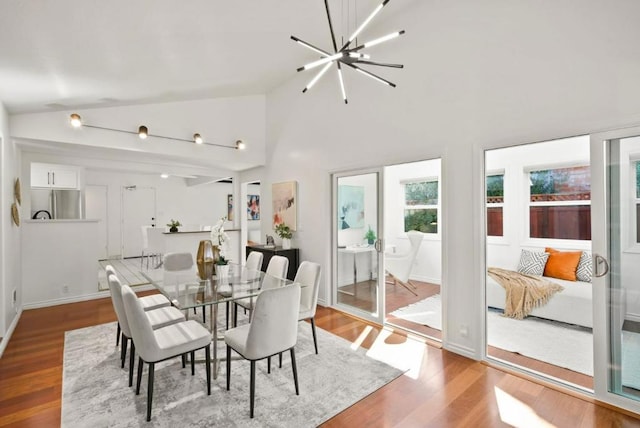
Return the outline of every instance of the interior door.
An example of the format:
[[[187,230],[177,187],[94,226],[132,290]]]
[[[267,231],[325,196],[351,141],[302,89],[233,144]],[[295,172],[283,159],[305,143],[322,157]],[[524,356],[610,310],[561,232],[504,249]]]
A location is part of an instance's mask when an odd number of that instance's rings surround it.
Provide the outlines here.
[[[595,213],[593,233],[594,263],[594,318],[595,360],[596,382],[596,393],[614,403],[637,412],[640,407],[640,365],[637,360],[640,347],[640,279],[640,128],[629,128],[591,136],[592,158],[599,160],[593,164],[600,179],[594,193],[594,205],[598,207]]]
[[[338,308],[363,318],[382,324],[384,320],[384,286],[382,241],[378,238],[382,235],[382,205],[381,190],[382,170],[375,169],[350,173],[333,174],[333,265],[333,300]],[[369,244],[371,236],[370,229],[375,237]]]
[[[121,219],[122,231],[122,255],[124,258],[131,257],[140,257],[142,250],[142,231],[141,227],[144,225],[156,226],[156,189],[151,187],[127,186],[122,188],[122,215]]]
[[[85,210],[87,219],[99,219],[98,230],[98,241],[97,243],[99,260],[103,260],[108,258],[108,205],[107,201],[108,193],[108,187],[105,185],[86,185],[85,190]]]

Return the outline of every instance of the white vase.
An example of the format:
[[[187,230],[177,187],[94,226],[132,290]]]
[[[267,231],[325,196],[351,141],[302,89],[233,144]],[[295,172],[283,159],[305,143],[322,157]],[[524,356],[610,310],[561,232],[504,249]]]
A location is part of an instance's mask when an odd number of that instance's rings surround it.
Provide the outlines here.
[[[285,249],[290,249],[291,247],[291,239],[287,238],[283,238],[282,241],[282,248]]]
[[[229,274],[229,265],[216,265],[215,268],[217,278],[227,278]]]

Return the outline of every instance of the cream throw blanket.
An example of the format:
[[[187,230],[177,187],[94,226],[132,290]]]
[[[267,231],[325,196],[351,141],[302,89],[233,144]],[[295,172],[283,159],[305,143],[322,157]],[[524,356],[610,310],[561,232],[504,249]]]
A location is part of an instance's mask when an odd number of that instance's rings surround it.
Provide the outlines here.
[[[554,294],[565,289],[560,285],[538,276],[534,276],[500,268],[490,267],[488,270],[488,275],[498,282],[505,290],[506,296],[504,315],[511,318],[522,319],[530,314],[533,309],[545,305]]]

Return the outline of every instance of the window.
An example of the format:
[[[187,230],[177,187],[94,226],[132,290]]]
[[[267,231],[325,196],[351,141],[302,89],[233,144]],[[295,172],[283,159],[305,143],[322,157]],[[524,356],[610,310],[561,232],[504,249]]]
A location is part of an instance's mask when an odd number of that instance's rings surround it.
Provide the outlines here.
[[[636,222],[636,242],[640,244],[640,161],[635,161],[635,181],[636,185],[635,198]]]
[[[426,233],[438,233],[438,217],[439,193],[437,180],[430,181],[410,182],[404,184],[405,207],[404,208],[404,231],[417,230]]]
[[[504,174],[498,175],[490,175],[486,177],[486,193],[487,215],[487,236],[503,236],[503,217],[504,195]]]
[[[584,240],[591,240],[590,197],[590,169],[587,165],[578,167],[530,171],[529,175],[530,191],[530,238],[540,238]]]

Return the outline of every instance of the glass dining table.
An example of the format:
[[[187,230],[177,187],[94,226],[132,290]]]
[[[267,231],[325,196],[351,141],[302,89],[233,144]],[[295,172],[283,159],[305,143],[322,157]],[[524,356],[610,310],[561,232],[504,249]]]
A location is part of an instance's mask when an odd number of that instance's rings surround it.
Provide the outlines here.
[[[228,276],[222,277],[213,276],[212,278],[203,280],[199,278],[196,271],[185,271],[171,272],[160,269],[145,271],[141,271],[141,275],[147,279],[157,290],[171,301],[173,306],[184,311],[188,320],[190,309],[202,307],[209,310],[209,328],[212,334],[213,344],[213,378],[217,379],[218,369],[217,346],[218,340],[224,337],[218,333],[218,304],[232,302],[241,299],[255,299],[262,288],[274,288],[294,284],[291,280],[274,277],[263,272],[249,269],[237,264],[229,264],[229,271]],[[234,325],[234,320],[230,320],[229,325]],[[231,316],[236,311],[230,311]]]

